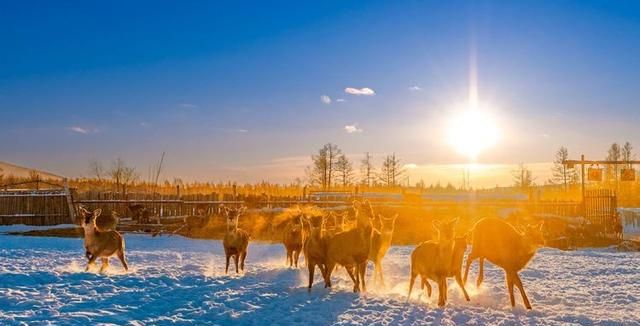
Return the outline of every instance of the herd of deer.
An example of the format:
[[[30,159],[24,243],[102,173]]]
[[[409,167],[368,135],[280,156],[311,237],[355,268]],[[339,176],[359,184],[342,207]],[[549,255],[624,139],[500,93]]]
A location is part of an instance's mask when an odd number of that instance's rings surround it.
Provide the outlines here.
[[[542,235],[542,223],[527,226],[521,231],[499,218],[484,218],[477,222],[471,231],[463,236],[455,237],[457,219],[444,222],[432,222],[437,234],[436,239],[420,243],[411,254],[409,290],[407,300],[410,299],[415,279],[420,276],[422,289],[426,287],[428,296],[432,295],[430,280],[437,284],[439,292],[438,305],[444,306],[447,299],[447,279],[453,277],[462,291],[466,300],[471,301],[465,287],[470,265],[474,260],[479,259],[477,287],[483,282],[484,259],[504,269],[511,305],[515,307],[514,286],[518,287],[526,309],[532,309],[518,272],[526,266],[538,248],[545,244]],[[338,265],[344,267],[352,281],[354,292],[366,291],[365,272],[369,261],[374,263],[374,282],[384,286],[382,261],[391,244],[397,214],[390,218],[376,213],[370,203],[355,201],[352,209],[340,214],[331,212],[326,215],[299,213],[287,222],[282,240],[286,250],[286,263],[291,267],[298,267],[299,254],[304,253],[308,274],[308,292],[312,289],[316,267],[320,270],[326,288],[332,287],[331,276]],[[124,240],[116,230],[102,231],[96,227],[96,219],[101,213],[100,208],[91,212],[81,208],[80,213],[85,235],[85,245],[88,270],[98,257],[102,259],[101,273],[109,265],[108,258],[116,254],[126,270],[128,268],[124,255]],[[238,227],[239,218],[246,211],[245,207],[235,208],[223,207],[227,227],[223,241],[226,260],[225,273],[228,273],[230,258],[234,258],[236,274],[244,269],[250,237],[249,233]],[[463,259],[469,241],[471,245],[471,251],[468,256],[463,278],[462,269]]]

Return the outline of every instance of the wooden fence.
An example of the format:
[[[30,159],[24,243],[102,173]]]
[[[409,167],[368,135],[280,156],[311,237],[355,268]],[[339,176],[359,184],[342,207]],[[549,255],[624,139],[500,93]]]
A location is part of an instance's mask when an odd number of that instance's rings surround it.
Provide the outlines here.
[[[401,194],[395,194],[379,197],[369,197],[365,194],[335,194],[329,196],[312,193],[306,196],[277,197],[266,195],[239,195],[214,193],[198,195],[166,195],[142,193],[134,193],[124,194],[108,192],[92,192],[76,193],[63,186],[55,185],[50,189],[11,189],[0,190],[0,224],[20,224],[47,225],[72,223],[78,205],[82,205],[89,209],[101,208],[107,212],[115,211],[120,217],[131,217],[135,214],[130,207],[134,205],[141,205],[153,216],[161,218],[194,215],[210,215],[219,213],[220,205],[238,206],[243,205],[256,209],[269,208],[284,208],[299,205],[313,205],[325,208],[350,205],[352,200],[369,198],[375,206],[428,208],[446,209],[459,208],[472,210],[476,208],[522,209],[533,215],[540,216],[560,216],[564,217],[583,216],[595,224],[609,225],[612,218],[616,217],[616,199],[614,191],[602,190],[593,190],[587,191],[584,202],[512,200],[494,200],[471,198],[464,200],[410,200]]]
[[[75,212],[71,209],[70,202],[70,195],[67,189],[63,188],[61,189],[35,190],[12,190],[0,191],[0,225],[24,224],[31,225],[47,225],[68,224],[72,223]]]

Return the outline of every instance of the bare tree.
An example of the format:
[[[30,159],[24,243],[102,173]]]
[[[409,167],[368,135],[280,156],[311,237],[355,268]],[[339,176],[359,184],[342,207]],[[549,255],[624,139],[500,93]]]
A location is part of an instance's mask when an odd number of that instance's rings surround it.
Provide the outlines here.
[[[633,155],[632,150],[633,152],[633,147],[628,141],[623,145],[621,154],[622,158],[622,161],[626,163],[625,167],[629,169],[633,166],[629,162],[633,160]]]
[[[321,186],[323,190],[329,190],[333,181],[333,177],[336,173],[335,166],[338,158],[342,153],[336,144],[327,143],[320,149],[316,155],[312,155],[312,165],[307,168],[307,175],[311,184],[313,184]]]
[[[122,186],[122,193],[125,194],[126,190],[128,184],[135,182],[138,177],[135,168],[127,166],[125,162],[121,158],[117,158],[116,160],[112,162],[111,168],[108,174],[110,175],[114,182],[116,186],[116,190],[119,191]]]
[[[91,160],[89,163],[89,175],[97,178],[98,181],[102,182],[102,177],[103,177],[105,173],[104,169],[102,165],[99,161],[95,160]]]
[[[564,162],[569,159],[569,155],[568,150],[565,146],[561,146],[556,153],[553,163],[552,170],[552,177],[549,181],[553,184],[560,184],[564,186],[564,190],[566,191],[569,184],[574,184],[578,183],[579,179],[577,171],[575,168],[569,168]]]
[[[400,161],[395,154],[385,156],[383,162],[379,176],[382,183],[387,186],[394,186],[398,184],[398,181],[401,175],[405,172],[401,165]]]
[[[369,152],[366,152],[364,159],[362,159],[360,168],[361,178],[361,183],[367,186],[367,187],[371,187],[375,179],[375,169],[373,165],[372,158]]]
[[[620,147],[618,143],[613,143],[608,150],[606,160],[611,161],[619,161],[621,158],[621,151]],[[607,166],[607,181],[612,182],[617,184],[618,176],[618,164],[611,164]]]
[[[353,165],[351,161],[349,161],[345,154],[341,154],[338,158],[335,164],[335,169],[337,173],[337,180],[336,184],[340,184],[344,187],[352,183],[353,177]]]
[[[515,187],[523,188],[527,188],[534,185],[534,179],[530,170],[522,163],[520,163],[517,169],[512,172]]]

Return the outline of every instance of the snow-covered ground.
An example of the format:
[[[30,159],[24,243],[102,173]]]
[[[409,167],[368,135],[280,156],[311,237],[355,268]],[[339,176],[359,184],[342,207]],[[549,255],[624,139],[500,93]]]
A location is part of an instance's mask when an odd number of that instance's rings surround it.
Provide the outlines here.
[[[412,247],[392,247],[385,261],[385,270],[388,286],[385,290],[374,289],[362,297],[350,292],[351,285],[343,271],[337,272],[334,290],[325,290],[318,280],[311,294],[307,293],[305,268],[297,270],[284,267],[284,253],[281,245],[250,244],[246,275],[224,275],[222,248],[219,241],[185,239],[180,237],[164,237],[154,238],[144,235],[126,235],[128,259],[132,268],[127,274],[113,258],[109,276],[83,272],[85,264],[81,239],[29,237],[0,235],[0,325],[25,324],[31,325],[52,324],[76,325],[115,324],[148,325],[169,324],[267,325],[370,325],[473,324],[478,325],[493,324],[566,325],[613,324],[640,325],[640,253],[619,253],[608,250],[584,250],[569,252],[545,249],[540,251],[521,275],[534,309],[526,312],[517,293],[517,308],[510,308],[502,272],[487,264],[485,282],[479,290],[475,286],[475,264],[468,287],[472,302],[465,302],[455,284],[451,284],[448,305],[443,309],[436,308],[437,292],[431,299],[418,297],[421,292],[417,286],[410,302],[406,303],[408,280],[408,260]]]

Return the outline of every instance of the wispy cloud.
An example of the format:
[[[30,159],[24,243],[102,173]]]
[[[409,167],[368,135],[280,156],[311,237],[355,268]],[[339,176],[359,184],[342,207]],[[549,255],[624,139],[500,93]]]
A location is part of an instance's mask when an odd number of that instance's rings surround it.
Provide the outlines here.
[[[141,122],[140,123],[139,125],[144,128],[148,128],[151,127],[151,124],[147,122],[143,122],[145,121]]]
[[[360,128],[355,124],[351,125],[348,125],[344,126],[344,130],[348,133],[359,133],[363,132],[363,129]]]
[[[93,129],[85,127],[78,126],[76,125],[77,126],[72,126],[65,128],[68,130],[74,133],[86,135],[89,134],[96,133],[100,132],[100,130],[96,128]]]
[[[376,94],[374,90],[370,88],[366,87],[362,88],[356,88],[348,87],[344,89],[345,93],[353,95],[357,95],[372,96]]]
[[[340,98],[339,98],[335,100],[337,101],[335,102],[344,102],[347,100]]]
[[[410,89],[408,90],[413,91],[420,91],[423,89],[420,87],[415,85],[408,88]]]
[[[324,95],[320,96],[320,99],[322,103],[327,104],[331,104],[332,100],[328,95]]]
[[[405,163],[403,167],[407,169],[416,169],[418,167],[417,164],[413,163],[407,163],[406,165]]]
[[[198,108],[198,106],[194,104],[187,103],[183,103],[179,105],[181,108],[190,109],[194,109]]]
[[[73,132],[83,134],[88,134],[90,131],[87,129],[82,127],[76,126],[71,126],[73,127],[69,127],[68,129]]]

